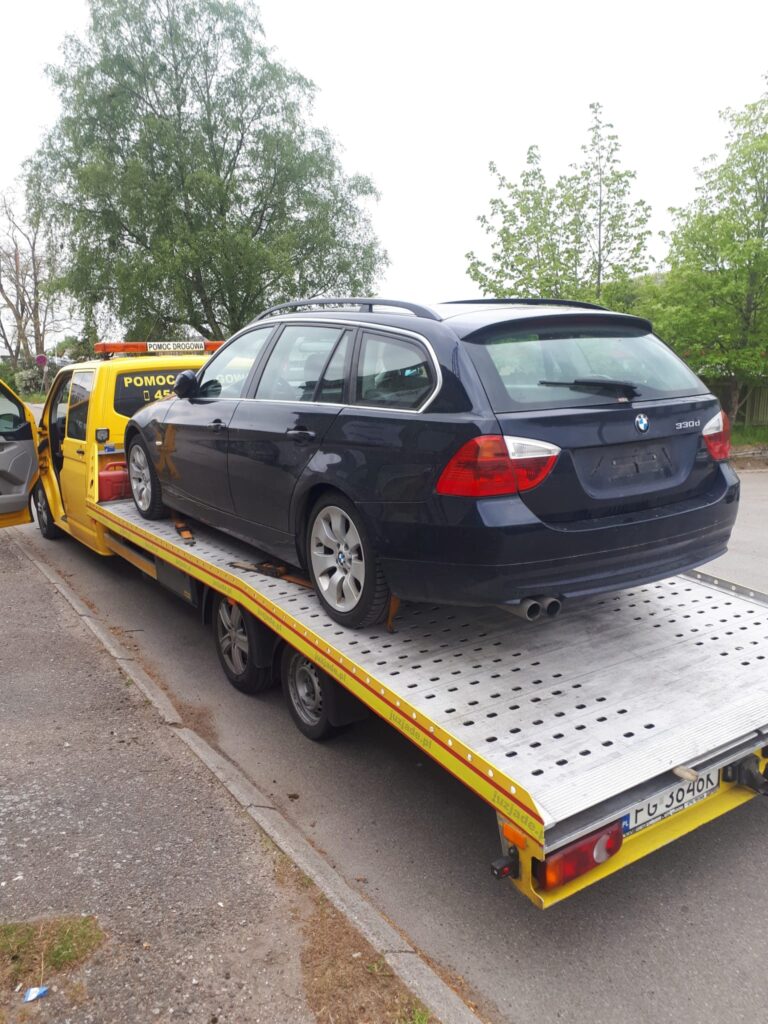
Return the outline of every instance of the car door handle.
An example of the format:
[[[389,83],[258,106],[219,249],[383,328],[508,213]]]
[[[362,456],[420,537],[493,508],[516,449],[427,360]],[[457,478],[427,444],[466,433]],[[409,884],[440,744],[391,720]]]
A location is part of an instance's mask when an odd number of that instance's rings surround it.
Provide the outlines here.
[[[314,440],[316,436],[315,432],[300,426],[295,428],[291,428],[286,431],[286,435],[292,438],[298,442],[309,441]]]
[[[208,424],[207,423],[207,428],[213,431],[219,432],[226,428],[224,422],[220,419],[216,419]]]
[[[74,453],[80,456],[84,456],[85,454],[85,450],[83,449],[77,449]]]

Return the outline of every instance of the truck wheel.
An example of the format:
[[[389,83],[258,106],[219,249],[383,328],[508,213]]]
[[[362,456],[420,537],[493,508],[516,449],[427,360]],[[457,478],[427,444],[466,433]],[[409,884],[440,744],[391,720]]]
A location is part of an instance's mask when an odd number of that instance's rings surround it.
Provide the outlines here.
[[[142,517],[152,520],[161,518],[167,513],[162,501],[160,482],[155,469],[143,441],[137,438],[130,445],[128,460],[129,477],[132,495],[136,506]]]
[[[391,595],[376,554],[370,541],[361,515],[352,503],[341,494],[326,493],[316,502],[309,516],[306,542],[307,562],[311,579],[318,597],[326,612],[339,624],[354,627],[370,626],[380,622],[386,617]]]
[[[55,523],[51,509],[42,482],[38,481],[33,490],[33,499],[38,527],[43,537],[48,540],[55,540],[60,538],[65,534]]]
[[[283,652],[281,664],[281,674],[283,691],[287,701],[290,713],[298,729],[308,738],[317,741],[327,739],[340,730],[329,722],[328,711],[327,691],[332,682],[327,675],[312,662],[293,648],[286,646]]]
[[[238,690],[247,694],[255,694],[265,691],[273,685],[272,667],[263,668],[256,665],[253,654],[257,646],[254,621],[251,614],[224,596],[215,594],[212,612],[213,633],[217,654],[225,674],[232,685]]]

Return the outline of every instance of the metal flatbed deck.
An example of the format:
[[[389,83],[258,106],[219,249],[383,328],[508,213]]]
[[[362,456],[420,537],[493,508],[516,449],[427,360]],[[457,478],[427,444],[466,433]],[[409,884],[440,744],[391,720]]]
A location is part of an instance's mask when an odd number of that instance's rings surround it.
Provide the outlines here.
[[[501,610],[403,605],[391,634],[383,627],[359,631],[344,629],[327,617],[312,592],[244,567],[258,559],[254,549],[196,524],[193,543],[183,541],[170,521],[146,522],[129,501],[90,506],[92,514],[107,530],[229,594],[310,657],[548,851],[608,819],[677,778],[670,772],[678,766],[712,767],[768,742],[768,608],[762,596],[696,573],[569,605],[557,619],[531,625]]]

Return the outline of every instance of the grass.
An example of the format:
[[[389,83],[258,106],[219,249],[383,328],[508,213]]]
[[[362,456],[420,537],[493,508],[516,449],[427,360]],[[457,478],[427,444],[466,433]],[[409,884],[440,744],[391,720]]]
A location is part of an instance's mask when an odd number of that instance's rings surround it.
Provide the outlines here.
[[[732,427],[732,446],[759,446],[764,445],[768,446],[768,426],[746,426],[742,424],[738,424]]]
[[[19,396],[25,403],[44,404],[47,394],[46,392],[31,392]]]
[[[75,966],[88,957],[103,942],[104,934],[95,918],[78,916],[49,919],[35,922],[0,924],[0,995],[12,992],[20,985],[24,987],[43,984],[50,975]]]

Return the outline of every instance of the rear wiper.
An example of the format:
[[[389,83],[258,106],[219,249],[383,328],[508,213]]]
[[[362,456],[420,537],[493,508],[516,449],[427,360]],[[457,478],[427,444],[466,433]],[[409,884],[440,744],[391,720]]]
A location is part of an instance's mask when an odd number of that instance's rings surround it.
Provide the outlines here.
[[[605,390],[618,393],[623,396],[630,398],[637,396],[639,392],[638,387],[630,382],[606,378],[592,378],[587,377],[575,379],[571,381],[558,381],[540,380],[538,385],[554,387],[565,387],[577,390]]]

